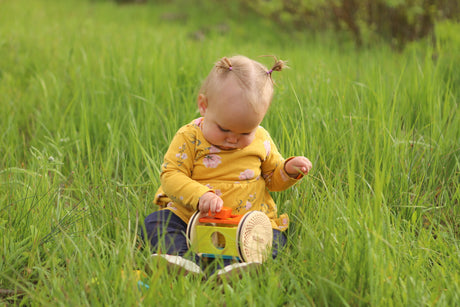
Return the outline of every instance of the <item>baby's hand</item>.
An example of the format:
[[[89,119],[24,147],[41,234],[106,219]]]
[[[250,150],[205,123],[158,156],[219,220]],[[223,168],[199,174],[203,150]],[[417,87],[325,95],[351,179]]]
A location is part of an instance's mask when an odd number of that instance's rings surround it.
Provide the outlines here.
[[[285,170],[288,174],[291,177],[295,178],[301,173],[305,175],[310,171],[312,167],[312,163],[311,162],[308,158],[302,156],[298,156],[291,159],[285,163]]]
[[[211,210],[211,214],[215,214],[216,212],[220,212],[223,206],[223,200],[213,192],[207,192],[201,196],[199,200],[199,203],[198,208],[202,214],[207,214],[209,210],[210,212]]]

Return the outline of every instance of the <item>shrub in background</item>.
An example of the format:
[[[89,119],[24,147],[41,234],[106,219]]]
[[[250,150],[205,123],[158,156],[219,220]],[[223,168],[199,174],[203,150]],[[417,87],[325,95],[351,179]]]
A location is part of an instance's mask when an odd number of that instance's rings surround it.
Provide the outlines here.
[[[460,5],[458,1],[446,0],[347,0],[239,0],[251,9],[283,25],[300,30],[308,29],[318,31],[326,29],[345,30],[350,32],[356,44],[360,46],[364,43],[372,43],[373,38],[380,37],[389,42],[395,47],[401,48],[408,42],[433,35],[436,21],[444,19],[459,19],[460,13]]]

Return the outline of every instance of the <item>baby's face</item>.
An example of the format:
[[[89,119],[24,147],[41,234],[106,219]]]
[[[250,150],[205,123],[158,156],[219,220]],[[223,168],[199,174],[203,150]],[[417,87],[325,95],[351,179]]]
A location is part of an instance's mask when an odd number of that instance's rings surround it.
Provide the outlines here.
[[[245,147],[251,144],[255,137],[255,133],[262,120],[268,108],[263,108],[262,112],[256,113],[246,100],[240,87],[233,81],[227,81],[225,86],[219,91],[219,95],[215,95],[208,97],[201,95],[198,100],[198,104],[201,114],[204,118],[202,126],[202,132],[207,141],[213,145],[223,150],[240,149]]]

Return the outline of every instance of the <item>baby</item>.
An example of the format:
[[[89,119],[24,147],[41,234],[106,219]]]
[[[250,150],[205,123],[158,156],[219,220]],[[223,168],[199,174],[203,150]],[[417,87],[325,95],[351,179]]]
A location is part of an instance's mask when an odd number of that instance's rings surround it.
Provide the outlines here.
[[[268,191],[283,191],[297,182],[310,171],[312,164],[306,157],[298,156],[285,159],[281,156],[267,131],[260,125],[271,103],[273,92],[272,72],[281,71],[285,66],[284,62],[276,59],[273,67],[269,70],[258,62],[243,56],[236,56],[229,58],[225,57],[216,63],[201,87],[197,101],[201,117],[180,128],[174,137],[164,158],[161,175],[161,185],[155,196],[155,203],[161,206],[162,210],[154,212],[145,219],[146,232],[156,256],[164,258],[171,264],[184,267],[189,271],[200,273],[199,259],[196,255],[193,262],[182,257],[189,256],[186,235],[187,222],[196,211],[218,213],[224,205],[231,208],[233,214],[243,214],[252,210],[262,211],[269,217],[273,230],[273,241],[272,258],[276,257],[279,249],[287,243],[283,231],[288,228],[289,220],[286,214],[279,215],[275,204]],[[245,265],[236,263],[233,267],[239,268]],[[232,267],[225,267],[225,272],[231,271]],[[225,260],[223,265],[230,265],[229,261]]]

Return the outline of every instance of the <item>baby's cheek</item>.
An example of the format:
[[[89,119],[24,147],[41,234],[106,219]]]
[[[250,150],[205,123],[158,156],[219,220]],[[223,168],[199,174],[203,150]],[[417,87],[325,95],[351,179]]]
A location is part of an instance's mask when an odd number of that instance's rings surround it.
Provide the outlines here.
[[[254,137],[244,137],[244,138],[240,140],[240,143],[241,147],[245,147],[251,144],[254,139]]]

